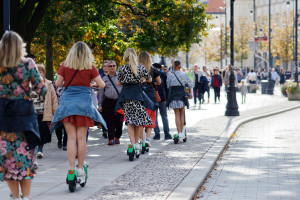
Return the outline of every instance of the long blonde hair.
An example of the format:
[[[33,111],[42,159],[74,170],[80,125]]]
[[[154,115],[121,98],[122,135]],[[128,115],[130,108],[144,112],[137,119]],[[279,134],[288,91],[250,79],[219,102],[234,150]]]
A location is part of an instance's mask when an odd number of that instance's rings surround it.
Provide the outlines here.
[[[148,71],[149,72],[150,72],[152,64],[151,58],[148,52],[144,51],[143,51],[139,54],[138,59],[138,63],[144,66]]]
[[[0,67],[15,67],[19,65],[22,59],[24,59],[25,55],[27,54],[25,49],[26,45],[23,41],[22,39],[16,32],[12,31],[7,31],[3,36],[0,42]]]
[[[127,62],[132,72],[135,76],[136,77],[138,76],[137,69],[137,55],[135,50],[131,48],[127,48],[125,51],[123,58],[123,60]]]
[[[92,69],[92,66],[94,61],[94,57],[90,49],[87,44],[82,41],[79,41],[74,44],[70,50],[64,63],[66,67],[77,70]]]

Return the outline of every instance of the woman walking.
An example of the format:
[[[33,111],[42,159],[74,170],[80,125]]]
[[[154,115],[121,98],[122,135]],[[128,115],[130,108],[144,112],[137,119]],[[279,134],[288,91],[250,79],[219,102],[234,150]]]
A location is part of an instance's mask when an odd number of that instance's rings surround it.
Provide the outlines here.
[[[11,113],[9,118],[5,117],[5,113],[4,102],[9,101],[18,103],[21,102],[23,108],[30,98],[30,91],[32,90],[43,96],[46,94],[46,89],[43,84],[39,73],[34,61],[29,58],[24,58],[26,52],[24,43],[20,36],[16,33],[12,31],[8,31],[3,36],[0,42],[0,98],[1,102],[0,115],[0,181],[6,181],[9,187],[14,199],[19,200],[19,185],[20,185],[23,197],[23,200],[28,200],[30,193],[31,183],[37,168],[37,163],[35,159],[34,150],[36,143],[31,143],[38,134],[38,128],[36,118],[34,114],[25,119],[26,123],[20,119],[19,112]],[[8,125],[13,123],[13,127]]]
[[[211,87],[213,87],[215,96],[215,104],[217,101],[217,97],[218,99],[220,104],[220,88],[222,85],[222,79],[220,73],[219,75],[219,71],[218,67],[215,67],[214,70],[214,74],[211,79]]]
[[[117,112],[121,112],[120,110],[122,107],[128,126],[128,132],[131,144],[128,145],[127,153],[129,156],[129,160],[132,161],[135,154],[138,158],[141,148],[139,142],[140,134],[143,130],[143,126],[154,125],[150,117],[146,111],[146,108],[154,111],[154,105],[151,101],[142,90],[140,85],[142,81],[145,82],[151,83],[152,79],[147,70],[144,66],[137,64],[137,55],[135,50],[131,48],[127,48],[124,54],[123,59],[127,64],[120,67],[118,77],[119,84],[124,85],[122,90],[115,109]],[[144,77],[146,79],[141,79]]]
[[[153,67],[152,64],[150,56],[147,51],[143,51],[139,54],[138,59],[138,63],[146,68],[153,81],[151,83],[145,82],[141,85],[143,90],[149,98],[155,105],[156,106],[156,110],[155,111],[147,110],[148,113],[151,119],[153,124],[151,125],[144,126],[146,131],[146,137],[144,141],[144,135],[142,131],[141,133],[141,137],[143,142],[145,142],[147,148],[151,146],[150,141],[151,143],[151,138],[150,140],[152,129],[156,127],[156,123],[155,125],[158,103],[157,98],[155,93],[156,87],[156,86],[161,84],[161,80],[159,74],[159,73],[156,68]]]
[[[103,88],[105,84],[101,78],[96,68],[93,66],[94,58],[90,49],[85,42],[80,41],[74,44],[69,52],[67,57],[60,67],[58,73],[58,77],[55,83],[57,87],[63,84],[65,88],[64,92],[60,100],[60,103],[51,123],[51,132],[56,128],[57,123],[62,122],[66,130],[68,139],[67,144],[67,152],[69,163],[69,168],[68,175],[75,175],[82,181],[86,180],[86,172],[83,168],[85,158],[86,150],[86,136],[88,127],[93,127],[95,122],[103,124],[106,129],[106,124],[101,115],[93,104],[90,90],[91,84],[91,80],[95,80],[96,86]],[[67,176],[67,183],[71,186],[73,177]],[[75,169],[76,154],[78,158],[78,166],[76,170]],[[72,193],[75,189],[70,188],[70,190]]]
[[[50,124],[52,120],[54,114],[56,110],[58,105],[57,98],[54,88],[52,84],[52,81],[46,79],[45,76],[45,69],[44,65],[40,64],[36,64],[41,77],[43,83],[46,87],[47,91],[45,96],[39,95],[34,90],[31,94],[32,100],[33,98],[35,108],[38,115],[37,117],[38,119],[40,138],[41,136],[41,142],[39,146],[38,147],[38,151],[37,158],[39,159],[43,158],[43,148],[44,144],[52,142],[51,141]]]
[[[181,65],[180,61],[175,61],[175,71],[169,74],[168,78],[167,79],[167,87],[170,89],[169,92],[168,106],[173,109],[174,109],[176,126],[179,137],[179,139],[183,139],[185,138],[185,134],[183,133],[183,129],[185,118],[184,114],[185,108],[184,106],[188,106],[188,102],[186,102],[185,95],[186,95],[184,86],[187,85],[190,89],[190,97],[193,97],[193,91],[192,93],[193,84],[186,74],[180,71]]]
[[[286,78],[285,73],[283,68],[281,68],[280,71],[280,76],[279,74],[280,78],[280,85],[282,85],[286,82]]]

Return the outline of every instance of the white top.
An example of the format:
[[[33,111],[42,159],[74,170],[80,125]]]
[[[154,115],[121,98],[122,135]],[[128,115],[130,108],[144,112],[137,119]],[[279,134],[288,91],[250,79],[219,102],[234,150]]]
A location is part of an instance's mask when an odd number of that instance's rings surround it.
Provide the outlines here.
[[[256,73],[254,72],[250,72],[248,75],[248,80],[252,81],[256,81],[257,79]]]

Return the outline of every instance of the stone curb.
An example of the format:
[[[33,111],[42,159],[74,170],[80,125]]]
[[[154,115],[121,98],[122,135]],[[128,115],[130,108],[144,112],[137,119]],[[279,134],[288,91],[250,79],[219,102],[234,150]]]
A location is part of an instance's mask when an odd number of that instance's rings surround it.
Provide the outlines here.
[[[254,121],[258,119],[264,118],[286,112],[295,109],[300,108],[300,104],[295,106],[292,106],[287,108],[255,116],[247,117],[248,118],[238,120],[228,125],[222,133],[205,153],[204,155],[198,162],[194,167],[182,181],[167,198],[169,200],[191,200],[198,191],[201,186],[202,186],[214,167],[216,162],[218,161],[224,150],[228,145],[233,135],[237,130],[242,125],[251,121]],[[229,117],[232,119],[235,117]]]

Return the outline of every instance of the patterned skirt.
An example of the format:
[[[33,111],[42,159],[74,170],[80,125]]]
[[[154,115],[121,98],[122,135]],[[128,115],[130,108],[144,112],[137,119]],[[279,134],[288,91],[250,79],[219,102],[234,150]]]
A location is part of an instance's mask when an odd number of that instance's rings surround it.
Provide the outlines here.
[[[184,107],[184,102],[180,100],[174,100],[170,102],[169,107],[173,109],[176,109]]]
[[[151,125],[153,124],[151,119],[147,112],[146,112],[145,108],[142,104],[141,101],[135,100],[125,100],[124,104],[123,105],[123,109],[126,121],[128,122],[128,124],[139,126]]]
[[[25,137],[22,133],[16,132],[7,132],[1,131],[0,134],[0,181],[9,180],[17,181],[21,181],[24,179],[32,179],[38,167],[34,153],[34,149],[28,151],[26,148],[27,144]]]

